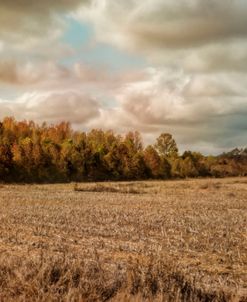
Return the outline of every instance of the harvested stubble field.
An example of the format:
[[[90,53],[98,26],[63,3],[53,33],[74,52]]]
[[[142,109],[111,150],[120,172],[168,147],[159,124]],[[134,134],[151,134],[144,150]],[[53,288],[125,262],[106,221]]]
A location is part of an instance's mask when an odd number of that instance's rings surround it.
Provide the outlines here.
[[[1,185],[0,193],[0,301],[228,301],[247,301],[247,243],[246,236],[247,214],[247,178],[235,178],[221,180],[215,179],[127,183],[44,185]]]

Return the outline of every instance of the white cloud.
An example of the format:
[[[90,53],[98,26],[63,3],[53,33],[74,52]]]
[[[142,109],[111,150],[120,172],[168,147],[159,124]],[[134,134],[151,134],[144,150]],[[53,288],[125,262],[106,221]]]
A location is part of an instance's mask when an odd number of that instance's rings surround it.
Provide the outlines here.
[[[207,153],[221,151],[235,146],[241,144],[240,138],[246,138],[246,133],[247,125],[245,117],[247,113],[247,89],[241,89],[247,84],[245,78],[240,79],[239,74],[235,74],[230,78],[224,74],[213,77],[209,74],[198,76],[185,74],[184,72],[175,72],[171,70],[159,68],[159,69],[150,68],[146,70],[146,77],[126,84],[119,88],[118,93],[116,97],[118,105],[114,108],[101,108],[99,117],[88,124],[91,127],[102,127],[106,129],[113,129],[120,132],[136,129],[143,133],[146,142],[150,143],[162,132],[169,132],[173,134],[177,140],[182,150],[189,148],[202,151]]]
[[[135,129],[143,132],[148,141],[163,131],[172,132],[181,145],[210,150],[234,146],[246,138],[247,88],[247,5],[245,0],[177,0],[127,0],[123,1],[107,0],[65,0],[43,1],[25,0],[21,3],[11,0],[0,3],[0,79],[1,85],[21,88],[23,95],[12,102],[0,102],[1,114],[8,115],[12,113],[21,118],[54,121],[68,119],[74,123],[94,127],[111,128],[120,132]],[[71,48],[58,41],[66,25],[61,17],[68,15],[94,26],[97,41],[105,42],[144,57],[150,68],[130,71],[122,73],[114,72],[94,66],[88,66],[80,62],[68,68],[56,63],[60,57],[71,53]]]
[[[202,150],[211,149],[219,150],[224,147],[232,147],[240,142],[240,137],[244,141],[246,137],[247,122],[244,117],[247,111],[247,63],[247,5],[245,0],[229,0],[225,1],[211,0],[149,0],[145,1],[137,0],[116,1],[112,0],[93,0],[89,6],[80,8],[73,16],[79,20],[86,20],[94,26],[97,39],[132,52],[141,54],[153,68],[146,71],[148,78],[123,85],[116,97],[120,105],[116,110],[108,112],[104,110],[101,115],[103,120],[112,120],[108,124],[116,124],[118,128],[135,127],[150,136],[162,131],[166,131],[174,133],[181,144],[185,146],[189,143],[193,146],[200,145]]]
[[[33,120],[39,122],[47,121],[49,123],[55,123],[66,120],[74,124],[84,125],[87,121],[96,117],[99,115],[99,106],[97,101],[86,95],[71,91],[60,93],[49,92],[43,93],[38,92],[26,93],[13,102],[0,102],[1,113],[1,117],[13,115],[18,119],[22,119]]]

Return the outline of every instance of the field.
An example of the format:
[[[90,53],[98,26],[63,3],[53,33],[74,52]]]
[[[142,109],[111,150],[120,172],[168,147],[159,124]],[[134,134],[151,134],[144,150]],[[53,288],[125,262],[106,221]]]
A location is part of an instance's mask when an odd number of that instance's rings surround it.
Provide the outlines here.
[[[193,180],[108,183],[98,184],[92,183],[43,185],[1,185],[0,190],[0,301],[192,301],[247,301],[247,178],[242,178]]]

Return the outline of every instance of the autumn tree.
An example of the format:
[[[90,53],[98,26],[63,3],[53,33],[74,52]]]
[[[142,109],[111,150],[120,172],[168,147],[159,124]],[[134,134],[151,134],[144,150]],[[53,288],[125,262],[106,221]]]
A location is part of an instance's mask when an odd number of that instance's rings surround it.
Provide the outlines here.
[[[156,140],[156,142],[155,147],[158,152],[160,156],[171,157],[177,156],[178,154],[178,150],[177,145],[174,139],[171,134],[167,133],[162,133]]]
[[[146,147],[144,151],[144,159],[146,164],[148,176],[150,178],[160,178],[162,174],[161,169],[161,159],[158,153],[154,147],[150,145]]]
[[[11,175],[11,170],[13,163],[12,158],[12,154],[10,148],[10,146],[2,144],[0,144],[0,181],[7,181],[10,179]]]
[[[149,178],[156,178],[163,179],[172,177],[177,178],[205,176],[221,177],[226,176],[247,175],[247,156],[239,152],[235,157],[235,151],[217,157],[213,156],[206,157],[197,152],[186,151],[180,157],[176,143],[171,134],[163,133],[157,138],[155,145],[149,145],[144,149],[140,133],[132,130],[125,135],[119,135],[111,131],[104,131],[100,129],[93,129],[87,133],[73,130],[68,122],[63,122],[53,125],[45,123],[41,125],[36,124],[32,121],[17,121],[12,117],[6,117],[0,123],[0,181],[42,182],[98,180],[133,180]]]
[[[200,153],[199,152],[185,151],[181,157],[185,160],[187,161],[187,163],[191,162],[190,165],[193,166],[194,166],[194,172],[192,173],[194,177],[199,176],[210,176],[210,173],[209,168],[207,164],[207,158]]]

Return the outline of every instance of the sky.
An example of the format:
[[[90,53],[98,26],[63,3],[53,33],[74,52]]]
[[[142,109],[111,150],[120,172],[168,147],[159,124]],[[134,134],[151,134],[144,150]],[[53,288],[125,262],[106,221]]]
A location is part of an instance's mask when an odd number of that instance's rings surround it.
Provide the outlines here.
[[[140,131],[146,144],[153,143],[161,132],[170,132],[177,141],[180,150],[196,150],[206,154],[217,154],[234,148],[247,146],[247,0],[241,0],[69,0],[9,0],[0,2],[0,117],[13,116],[18,120],[33,120],[39,123],[43,122],[54,123],[66,120],[76,129],[87,131],[93,128],[111,129],[118,133],[125,133],[132,130]]]

